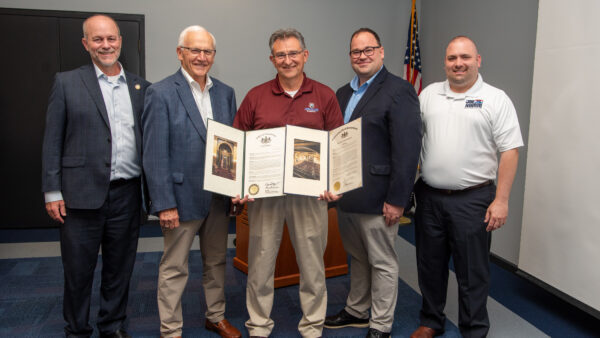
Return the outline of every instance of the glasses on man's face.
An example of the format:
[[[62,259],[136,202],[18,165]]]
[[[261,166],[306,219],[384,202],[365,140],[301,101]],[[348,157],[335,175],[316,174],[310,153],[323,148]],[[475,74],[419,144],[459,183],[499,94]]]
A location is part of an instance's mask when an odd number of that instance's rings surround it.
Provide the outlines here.
[[[198,56],[203,53],[206,57],[210,57],[213,56],[216,51],[216,49],[200,49],[187,47],[183,46],[179,46],[180,48],[188,50],[193,56]]]
[[[370,56],[374,55],[375,49],[377,49],[381,47],[382,46],[370,46],[360,50],[352,50],[348,53],[350,54],[352,58],[358,58],[360,57],[363,52],[365,56]]]
[[[303,50],[298,50],[300,51],[293,51],[286,53],[282,53],[284,52],[274,54],[274,56],[277,61],[281,61],[285,60],[286,57],[289,57],[290,59],[294,59],[298,57],[299,55],[303,53]]]

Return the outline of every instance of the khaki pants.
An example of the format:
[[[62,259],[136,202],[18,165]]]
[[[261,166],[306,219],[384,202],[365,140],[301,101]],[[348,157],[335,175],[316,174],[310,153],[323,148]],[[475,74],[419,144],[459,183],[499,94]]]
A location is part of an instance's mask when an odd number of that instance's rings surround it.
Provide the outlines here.
[[[286,222],[294,248],[300,272],[299,296],[303,314],[298,327],[302,337],[321,337],[326,309],[327,297],[323,256],[326,247],[328,226],[327,203],[314,197],[286,195],[288,196],[260,199],[248,205],[249,226],[248,275],[246,301],[250,319],[245,323],[250,335],[269,336],[274,326],[274,322],[270,317],[273,303],[274,289],[274,274],[275,264],[283,232],[284,221]]]
[[[163,230],[164,242],[164,252],[159,266],[158,289],[157,300],[161,325],[160,330],[163,337],[181,336],[183,324],[181,301],[181,297],[188,279],[188,261],[189,253],[195,234],[199,232],[200,246],[203,264],[202,280],[207,308],[206,318],[213,322],[218,322],[224,319],[225,307],[225,298],[224,291],[228,227],[229,218],[226,216],[222,201],[213,198],[209,214],[205,219],[180,222],[180,227],[169,230]]]
[[[345,309],[350,314],[359,318],[369,318],[369,309],[371,309],[370,327],[383,332],[391,332],[393,322],[398,290],[398,264],[395,243],[399,225],[387,226],[382,215],[363,214],[342,212],[338,207],[338,219],[341,237],[346,251],[351,257],[351,283]]]

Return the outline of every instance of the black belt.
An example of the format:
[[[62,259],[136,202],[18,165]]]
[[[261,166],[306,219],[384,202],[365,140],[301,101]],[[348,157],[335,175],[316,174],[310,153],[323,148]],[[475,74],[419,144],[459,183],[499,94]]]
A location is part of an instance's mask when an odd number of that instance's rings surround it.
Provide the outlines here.
[[[122,186],[129,184],[136,183],[140,181],[140,177],[134,177],[136,178],[128,179],[124,179],[122,178],[110,181],[110,188],[114,188]]]
[[[482,183],[463,189],[459,190],[443,189],[432,187],[423,182],[426,187],[431,190],[444,194],[449,195],[461,193],[480,188],[490,185],[494,184],[494,180],[489,180]]]

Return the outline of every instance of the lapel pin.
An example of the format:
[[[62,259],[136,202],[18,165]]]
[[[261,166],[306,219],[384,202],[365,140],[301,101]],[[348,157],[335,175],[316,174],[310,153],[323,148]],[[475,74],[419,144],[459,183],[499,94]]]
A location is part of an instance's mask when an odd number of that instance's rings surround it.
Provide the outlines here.
[[[134,86],[136,90],[140,90],[141,88],[140,84],[135,84],[135,86]]]

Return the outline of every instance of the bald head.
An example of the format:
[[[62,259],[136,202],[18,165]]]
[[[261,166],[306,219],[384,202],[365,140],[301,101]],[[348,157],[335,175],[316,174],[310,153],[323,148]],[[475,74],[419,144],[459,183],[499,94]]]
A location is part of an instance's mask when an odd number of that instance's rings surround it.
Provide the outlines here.
[[[83,38],[87,38],[89,30],[88,26],[93,25],[99,23],[104,23],[108,24],[108,23],[112,22],[116,28],[119,36],[120,36],[120,30],[115,20],[106,15],[98,14],[90,17],[86,19],[83,23]]]
[[[448,45],[449,45],[456,41],[461,41],[469,43],[475,48],[475,52],[477,53],[477,49],[476,44],[472,39],[468,37],[463,35],[458,35],[460,36],[456,36],[450,40]]]
[[[457,36],[451,40],[447,47],[444,66],[447,77],[451,90],[458,93],[462,93],[467,91],[476,83],[478,76],[478,70],[481,65],[481,57],[478,53],[477,48],[473,40],[465,36]]]

